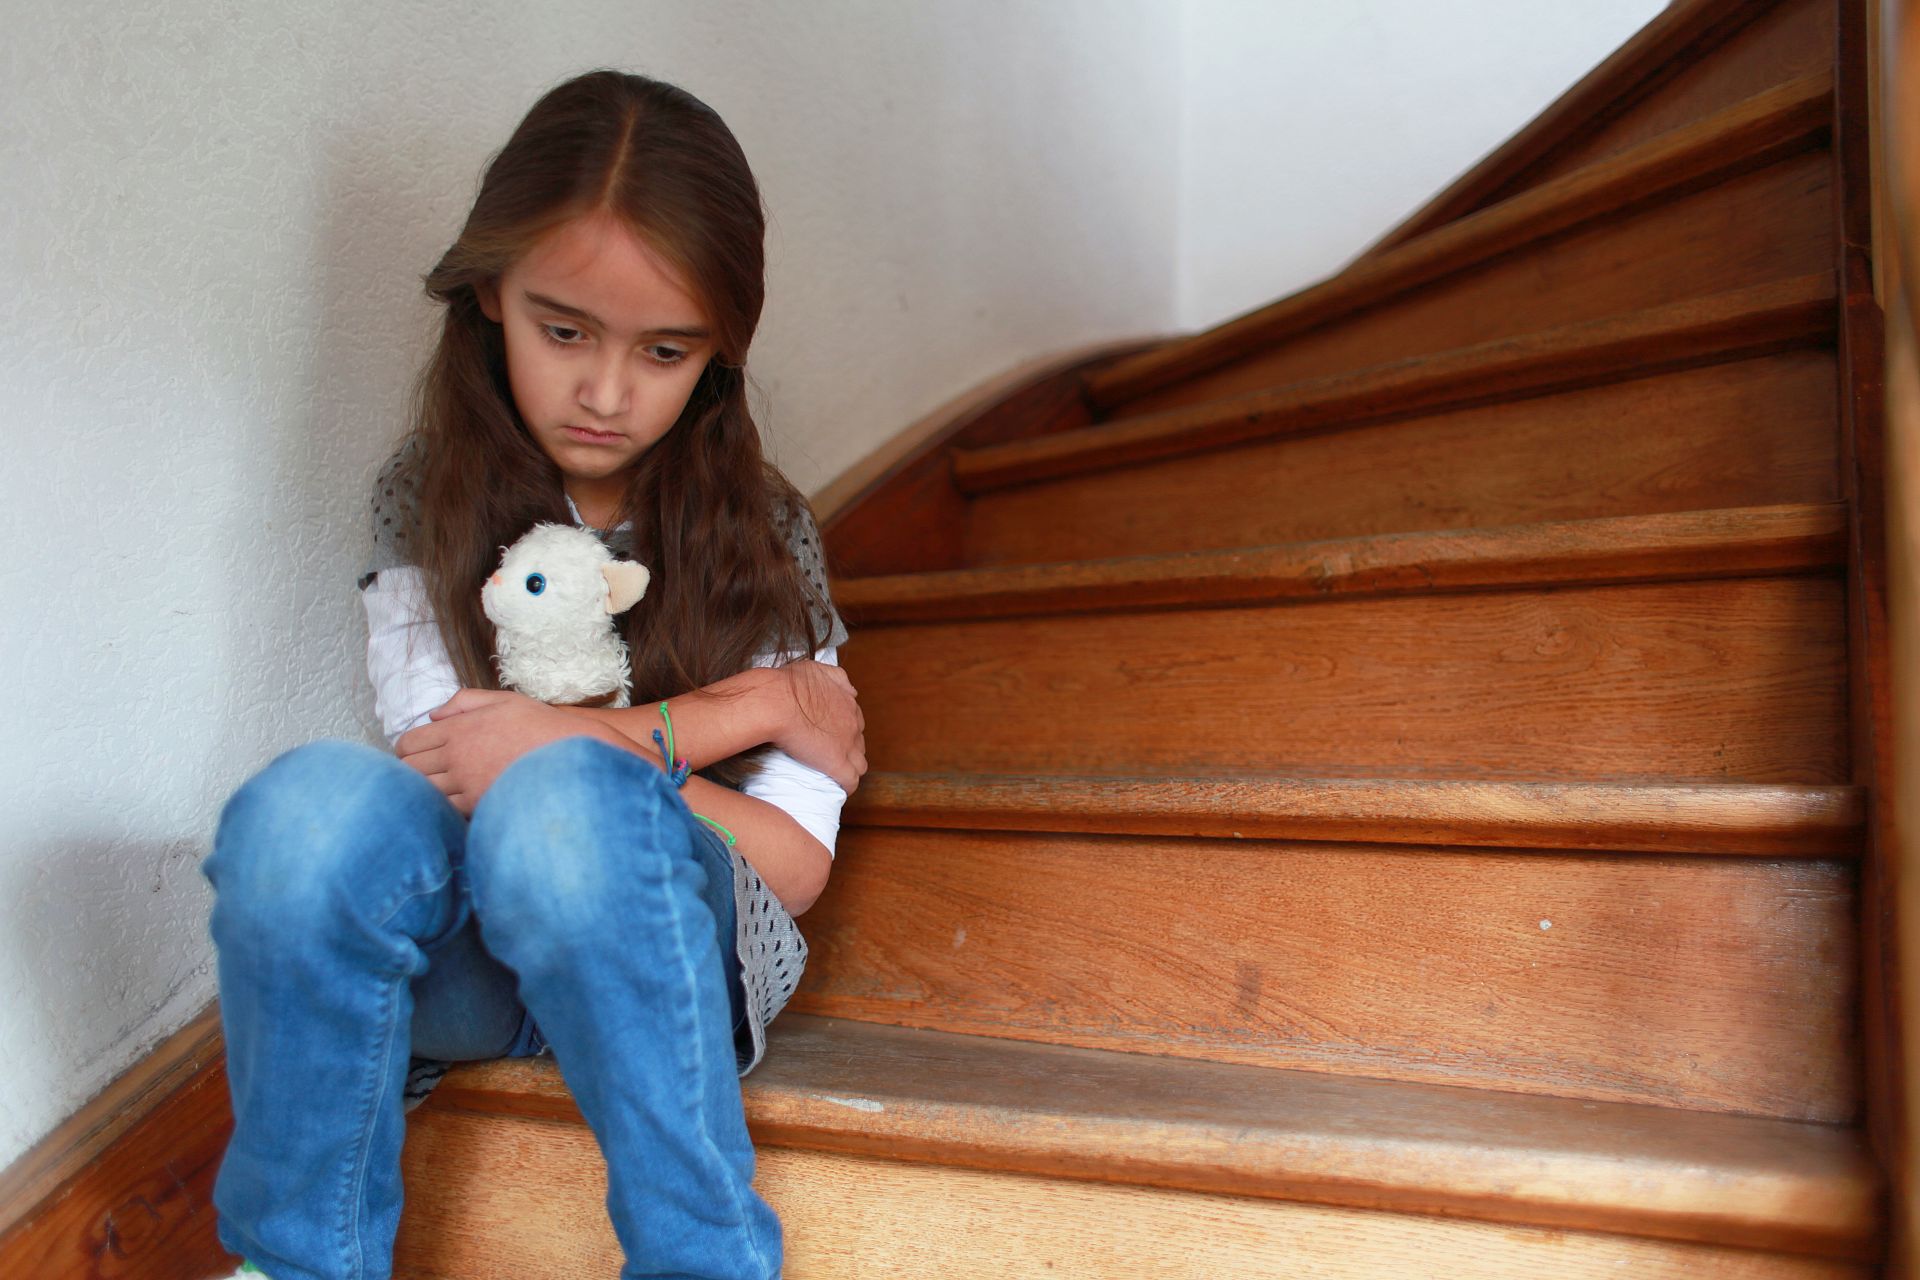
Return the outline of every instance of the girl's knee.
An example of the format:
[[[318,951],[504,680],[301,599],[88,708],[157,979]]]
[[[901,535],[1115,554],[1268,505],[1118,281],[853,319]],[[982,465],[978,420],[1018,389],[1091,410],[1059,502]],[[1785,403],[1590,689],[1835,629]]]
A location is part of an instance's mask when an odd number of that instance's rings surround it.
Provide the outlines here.
[[[669,812],[684,803],[657,764],[591,736],[575,736],[548,743],[520,757],[497,777],[474,809],[467,847],[467,864],[476,897],[564,916],[620,896],[614,884],[646,880],[648,860],[687,857],[693,848],[684,816]]]
[[[221,810],[211,854],[202,862],[202,873],[224,900],[269,900],[277,910],[326,892],[329,885],[370,870],[362,865],[410,823],[438,821],[434,806],[451,807],[422,775],[391,755],[361,743],[330,738],[305,744],[281,754],[241,785]]]
[[[500,773],[481,800],[482,805],[501,796],[511,801],[524,798],[524,794],[550,796],[565,790],[584,792],[608,786],[629,787],[650,778],[666,784],[665,774],[648,760],[597,737],[583,733],[554,740],[521,755]]]

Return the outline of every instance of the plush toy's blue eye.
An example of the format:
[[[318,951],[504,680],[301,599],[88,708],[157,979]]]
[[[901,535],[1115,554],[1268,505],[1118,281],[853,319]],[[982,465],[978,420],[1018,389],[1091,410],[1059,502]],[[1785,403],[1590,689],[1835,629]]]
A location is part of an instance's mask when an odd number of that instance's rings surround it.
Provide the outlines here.
[[[525,586],[529,594],[538,595],[544,591],[546,581],[543,575],[535,573],[526,577]]]

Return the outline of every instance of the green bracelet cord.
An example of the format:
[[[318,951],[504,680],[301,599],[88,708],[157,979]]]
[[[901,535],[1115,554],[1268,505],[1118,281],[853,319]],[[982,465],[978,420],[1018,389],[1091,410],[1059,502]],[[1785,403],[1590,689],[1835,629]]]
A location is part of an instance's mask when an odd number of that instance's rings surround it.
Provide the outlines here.
[[[728,850],[734,849],[736,842],[734,835],[725,827],[711,819],[697,813],[692,816],[711,827],[726,837]]]
[[[674,761],[674,733],[667,700],[663,700],[658,704],[658,709],[666,725],[666,743],[668,764],[670,769]]]

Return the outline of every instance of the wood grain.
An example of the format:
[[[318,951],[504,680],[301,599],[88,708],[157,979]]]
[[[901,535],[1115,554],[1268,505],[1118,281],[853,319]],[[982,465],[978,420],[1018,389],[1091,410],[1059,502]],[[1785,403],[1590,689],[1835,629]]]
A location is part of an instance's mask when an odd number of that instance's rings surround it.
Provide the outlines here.
[[[1838,499],[1833,355],[1825,350],[1788,353],[1377,425],[1317,433],[991,491],[977,496],[967,511],[966,563],[976,566],[1168,553],[1397,532]]]
[[[1346,1074],[1845,1123],[1857,1118],[1852,871],[1836,863],[1533,853],[1424,847],[852,828],[841,834],[833,883],[805,918],[811,953],[793,1011],[960,1032]]]
[[[770,1030],[768,1058],[742,1083],[749,1127],[761,1149],[795,1147],[976,1169],[1538,1225],[1599,1229],[1667,1239],[1750,1244],[1857,1257],[1871,1241],[1876,1220],[1875,1179],[1858,1134],[1830,1126],[1388,1082],[934,1032],[790,1013]],[[450,1107],[479,1114],[582,1123],[557,1070],[537,1060],[504,1060],[456,1068],[422,1116]]]
[[[1846,508],[1832,503],[1672,513],[1387,535],[1259,548],[976,569],[856,579],[836,584],[835,597],[847,619],[868,625],[1059,614],[1243,605],[1538,586],[1703,579],[1837,568],[1844,563]]]
[[[1326,601],[1274,607],[936,623],[869,628],[841,656],[862,701],[868,758],[875,769],[918,772],[1186,774],[1207,769],[1277,772],[1333,766],[1386,774],[1519,779],[1647,779],[1815,784],[1847,783],[1844,630],[1841,582],[1825,576]]]
[[[28,1208],[0,1238],[0,1276],[25,1280],[197,1280],[228,1273],[240,1263],[219,1246],[211,1192],[233,1125],[224,1068],[225,1054],[215,1028],[210,1056],[203,1024],[193,1026],[193,1067],[185,1082],[115,1121],[116,1136],[87,1163],[70,1174],[55,1193]],[[154,1059],[155,1067],[181,1068],[183,1057],[169,1055]]]
[[[1831,73],[1828,69],[1776,87],[1723,112],[1444,227],[1396,249],[1359,263],[1331,280],[1186,339],[1121,360],[1088,377],[1088,393],[1102,410],[1142,399],[1149,392],[1197,376],[1316,329],[1529,245],[1539,244],[1611,215],[1661,200],[1674,205],[1679,194],[1805,150],[1824,136],[1829,124]],[[1803,267],[1776,270],[1757,279],[1778,278],[1832,267],[1829,255]],[[1536,310],[1505,331],[1519,333],[1542,323]],[[1379,352],[1341,367],[1378,363],[1383,356],[1417,351]],[[1690,286],[1666,295],[1670,301],[1702,290]],[[1588,316],[1629,308],[1606,305]],[[1700,217],[1699,207],[1687,210],[1688,220]],[[1459,343],[1430,343],[1428,350]]]
[[[1520,1227],[936,1166],[809,1150],[770,1148],[758,1152],[755,1186],[783,1218],[784,1274],[791,1280],[972,1280],[1050,1278],[1081,1280],[1150,1275],[1175,1280],[1314,1275],[1329,1280],[1412,1280],[1469,1275],[1494,1280],[1631,1276],[1648,1280],[1865,1280],[1865,1269],[1847,1262],[1563,1230]],[[525,1162],[519,1152],[538,1142],[542,1174],[512,1184],[486,1183],[443,1193],[424,1177],[420,1199],[409,1201],[396,1280],[518,1280],[615,1272],[623,1258],[595,1188],[604,1185],[604,1166],[587,1132],[495,1116],[445,1112],[421,1116],[408,1162]],[[482,1229],[504,1220],[521,1224],[510,1234]]]
[[[1832,339],[1835,322],[1835,292],[1830,271],[1496,340],[1301,382],[997,445],[954,451],[955,481],[968,493],[1108,466],[1127,465],[1274,437],[1385,420],[1458,405],[1521,398],[1604,381],[1756,355]]]
[[[1155,412],[1583,321],[1596,320],[1767,283],[1832,272],[1831,169],[1824,148],[1815,148],[1700,190],[1653,201],[1485,261],[1363,310],[1341,313],[1277,343],[1126,401],[1102,406],[1102,416]]]
[[[917,774],[867,773],[843,814],[843,825],[1233,838],[1275,838],[1518,848],[1635,851],[1776,857],[1856,857],[1866,821],[1866,794],[1861,788],[1629,783],[1527,783],[1421,779],[1300,776],[1085,777],[1050,775]]]

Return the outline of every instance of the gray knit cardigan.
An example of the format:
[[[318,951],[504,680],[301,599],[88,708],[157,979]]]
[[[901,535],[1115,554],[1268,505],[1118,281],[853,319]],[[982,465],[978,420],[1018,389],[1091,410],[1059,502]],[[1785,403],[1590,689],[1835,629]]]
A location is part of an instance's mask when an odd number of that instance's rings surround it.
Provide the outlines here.
[[[766,1028],[791,997],[805,966],[809,950],[795,920],[735,847],[732,858],[736,915],[736,941],[752,1045],[751,1056],[738,1067],[743,1077],[765,1057]],[[358,581],[363,590],[380,570],[412,564],[410,547],[418,511],[419,453],[410,440],[391,456],[378,474],[372,498],[373,550]],[[782,513],[789,546],[805,573],[826,597],[826,574],[819,532],[809,510]],[[410,1112],[424,1100],[452,1064],[416,1056],[411,1059],[405,1090],[405,1110]],[[845,624],[829,600],[825,616],[816,615],[815,623],[829,634],[825,647],[838,647],[848,638]],[[594,531],[617,556],[627,555],[630,535],[626,530]],[[544,1045],[536,1056],[551,1055],[552,1047]]]

